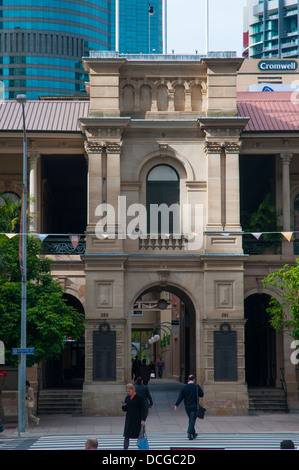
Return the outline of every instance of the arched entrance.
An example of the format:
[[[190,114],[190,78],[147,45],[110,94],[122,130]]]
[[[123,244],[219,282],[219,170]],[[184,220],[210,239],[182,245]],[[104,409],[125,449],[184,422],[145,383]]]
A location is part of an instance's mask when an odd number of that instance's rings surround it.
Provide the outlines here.
[[[276,387],[277,371],[276,342],[276,332],[269,322],[270,318],[267,309],[269,304],[270,296],[266,294],[254,294],[245,299],[244,308],[244,314],[246,319],[245,330],[245,360],[246,380],[248,387]]]
[[[76,341],[72,338],[66,338],[64,350],[63,351],[59,358],[47,361],[44,368],[43,375],[43,388],[82,388],[84,377],[84,363],[85,351],[84,338],[82,338],[78,341]],[[79,312],[84,315],[84,309],[82,304],[77,298],[70,294],[63,294],[63,297],[68,305],[73,307]]]
[[[191,373],[196,373],[196,368],[195,309],[193,303],[187,294],[177,287],[168,286],[154,286],[145,290],[139,295],[134,303],[132,310],[132,360],[137,354],[141,360],[145,359],[147,364],[156,365],[156,361],[159,356],[162,356],[165,362],[165,366],[164,377],[171,378],[184,382],[187,376]],[[157,334],[161,337],[158,341],[151,344],[147,341],[153,336],[153,332]],[[165,299],[168,306],[164,309],[159,309],[158,304],[159,299]]]

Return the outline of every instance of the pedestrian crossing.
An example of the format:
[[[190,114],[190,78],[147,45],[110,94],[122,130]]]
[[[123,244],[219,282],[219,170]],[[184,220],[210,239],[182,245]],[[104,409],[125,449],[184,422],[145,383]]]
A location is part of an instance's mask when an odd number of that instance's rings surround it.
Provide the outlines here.
[[[297,448],[299,445],[299,433],[244,433],[240,434],[222,433],[211,433],[199,434],[196,440],[189,441],[186,436],[180,433],[174,434],[166,435],[153,435],[149,434],[148,438],[150,450],[167,450],[183,448],[186,449],[214,449],[237,450],[279,450],[281,441],[285,439],[291,439]],[[26,447],[26,439],[0,441],[0,450],[18,449],[37,450],[84,450],[86,439],[92,436],[86,435],[55,435],[51,436],[44,436],[33,439],[28,439]],[[98,439],[99,446],[99,450],[123,450],[123,439],[122,435],[91,435]],[[131,439],[129,450],[137,450],[137,439]]]

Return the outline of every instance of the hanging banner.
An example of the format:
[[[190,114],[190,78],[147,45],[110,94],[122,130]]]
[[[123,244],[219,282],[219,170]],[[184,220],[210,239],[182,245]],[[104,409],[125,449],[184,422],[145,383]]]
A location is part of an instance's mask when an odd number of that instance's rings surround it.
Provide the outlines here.
[[[5,235],[10,239],[17,235],[16,233],[6,233]]]
[[[71,242],[73,246],[74,250],[76,250],[78,244],[80,239],[80,235],[69,235]]]

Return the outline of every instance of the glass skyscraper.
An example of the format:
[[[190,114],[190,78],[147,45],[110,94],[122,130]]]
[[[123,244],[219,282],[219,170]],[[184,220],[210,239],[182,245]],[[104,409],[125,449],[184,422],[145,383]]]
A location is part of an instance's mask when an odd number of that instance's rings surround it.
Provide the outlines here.
[[[299,0],[247,0],[247,5],[244,11],[243,57],[249,58],[260,59],[295,58],[299,58]]]
[[[5,98],[15,98],[16,94],[25,93],[29,99],[36,99],[40,96],[51,95],[85,95],[84,83],[87,79],[82,64],[82,56],[88,56],[90,50],[107,51],[117,51],[121,53],[165,53],[166,23],[166,0],[128,0],[0,0],[0,79],[4,85]]]

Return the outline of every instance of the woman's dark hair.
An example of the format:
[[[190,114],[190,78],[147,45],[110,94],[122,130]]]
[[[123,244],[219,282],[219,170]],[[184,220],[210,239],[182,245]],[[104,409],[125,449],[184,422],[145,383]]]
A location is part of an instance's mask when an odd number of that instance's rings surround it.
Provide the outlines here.
[[[137,380],[137,385],[141,385],[143,381],[142,377],[138,377]]]

